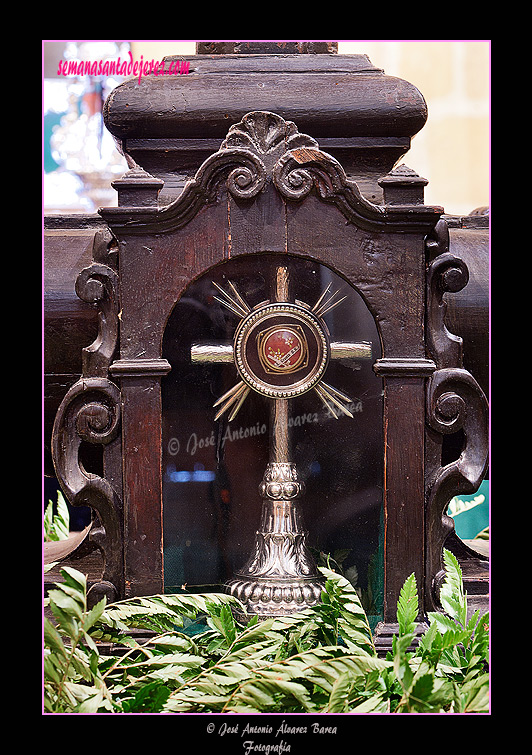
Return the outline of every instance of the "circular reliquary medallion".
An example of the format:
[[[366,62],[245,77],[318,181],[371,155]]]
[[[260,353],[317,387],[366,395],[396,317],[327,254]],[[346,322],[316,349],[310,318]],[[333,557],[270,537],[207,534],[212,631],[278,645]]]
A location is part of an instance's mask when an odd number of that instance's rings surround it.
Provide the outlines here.
[[[240,375],[247,385],[261,394],[276,398],[288,398],[299,395],[311,389],[321,378],[327,366],[329,355],[328,335],[324,324],[308,309],[298,304],[281,302],[261,305],[242,320],[235,334],[234,345],[235,362]]]

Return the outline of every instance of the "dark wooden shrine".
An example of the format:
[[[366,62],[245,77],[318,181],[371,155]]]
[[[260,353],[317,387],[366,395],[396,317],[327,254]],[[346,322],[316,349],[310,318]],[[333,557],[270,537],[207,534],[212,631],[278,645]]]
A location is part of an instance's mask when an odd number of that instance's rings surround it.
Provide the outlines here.
[[[483,366],[475,377],[464,365],[463,339],[449,329],[448,296],[462,292],[469,280],[467,243],[452,243],[452,233],[468,224],[449,221],[442,208],[423,204],[425,180],[398,162],[427,117],[422,96],[413,87],[374,68],[365,56],[339,56],[330,50],[226,51],[200,47],[187,76],[131,80],[117,87],[106,104],[105,121],[130,161],[131,169],[115,183],[119,206],[100,210],[101,219],[88,220],[93,258],[79,273],[75,288],[97,337],[83,341],[81,375],[68,386],[54,383],[58,405],[52,436],[52,454],[57,477],[71,504],[89,506],[95,513],[93,538],[104,556],[101,577],[92,581],[92,595],[114,599],[169,590],[170,552],[180,542],[179,558],[192,560],[176,571],[190,589],[228,581],[249,556],[261,514],[258,487],[271,450],[272,428],[285,404],[265,377],[259,388],[231,355],[239,321],[269,302],[284,303],[303,320],[330,284],[345,299],[319,327],[328,359],[324,397],[306,387],[291,392],[292,424],[284,417],[299,477],[277,479],[282,488],[261,495],[273,505],[280,496],[287,512],[303,478],[309,503],[301,496],[307,543],[316,550],[348,550],[367,590],[376,573],[382,599],[375,601],[378,643],[385,648],[393,631],[399,591],[408,574],[415,573],[420,594],[420,625],[427,611],[438,610],[444,546],[456,551],[478,600],[487,599],[487,561],[458,540],[446,511],[452,495],[475,492],[487,471],[487,416]],[[215,420],[217,399],[231,389],[240,373],[247,398],[242,409],[238,452],[227,414]],[[294,541],[299,520],[294,516],[294,533],[276,529],[276,545]],[[274,464],[286,464],[289,457],[281,453],[278,433]],[[219,289],[231,292],[229,312],[219,300]],[[189,496],[194,479],[207,486]],[[56,221],[55,231],[67,229],[68,220]]]

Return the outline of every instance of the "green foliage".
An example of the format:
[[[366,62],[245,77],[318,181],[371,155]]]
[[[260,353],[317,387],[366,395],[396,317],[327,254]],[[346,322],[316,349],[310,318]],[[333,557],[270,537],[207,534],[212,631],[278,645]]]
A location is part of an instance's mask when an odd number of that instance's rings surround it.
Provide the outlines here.
[[[418,601],[416,584],[415,579],[415,575],[411,574],[405,582],[400,592],[397,610],[397,615],[399,626],[399,633],[401,636],[413,633],[416,623],[416,618],[418,614]]]
[[[430,614],[428,630],[413,650],[418,612],[418,598],[414,574],[405,581],[397,606],[398,631],[387,659],[378,658],[368,622],[357,592],[345,578],[328,568],[320,568],[326,578],[321,604],[293,615],[259,622],[256,617],[244,625],[237,621],[232,609],[243,610],[236,598],[222,594],[179,594],[130,599],[105,606],[104,601],[88,611],[84,576],[71,569],[63,569],[64,583],[48,594],[55,623],[45,622],[45,711],[50,712],[97,712],[148,713],[208,712],[233,713],[282,712],[333,713],[486,712],[488,708],[488,617],[476,614],[468,621],[460,568],[454,556],[445,550],[446,579],[441,591],[445,613]],[[114,654],[105,656],[99,649],[101,641],[113,642]],[[140,641],[132,630],[149,630],[154,634]]]
[[[57,497],[57,502],[55,506],[51,500],[49,500],[44,515],[44,542],[64,540],[69,536],[70,517],[67,505],[62,493],[58,490]]]
[[[470,510],[484,503],[486,497],[482,493],[469,500],[464,500],[454,496],[449,503],[448,512],[449,516],[454,518],[460,514]]]
[[[104,600],[88,611],[86,596],[86,581],[84,575],[74,569],[65,567],[62,571],[64,582],[49,592],[48,600],[55,622],[44,618],[44,706],[46,712],[70,712],[91,713],[100,710],[112,710],[114,706],[111,694],[102,679],[100,668],[100,656],[94,640],[89,633],[99,619],[104,608]]]

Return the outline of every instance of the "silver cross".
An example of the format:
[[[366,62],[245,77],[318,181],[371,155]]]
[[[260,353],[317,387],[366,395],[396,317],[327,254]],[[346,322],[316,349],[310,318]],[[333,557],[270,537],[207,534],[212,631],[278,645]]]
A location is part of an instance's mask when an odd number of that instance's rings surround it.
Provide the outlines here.
[[[302,496],[304,488],[292,459],[289,426],[291,399],[313,389],[335,419],[345,415],[352,418],[349,397],[323,380],[329,361],[339,359],[369,359],[372,355],[372,343],[331,341],[323,317],[347,297],[338,298],[338,291],[331,293],[329,284],[312,308],[304,302],[290,300],[288,268],[282,265],[276,268],[274,299],[251,308],[232,281],[228,281],[229,291],[214,283],[219,295],[214,298],[240,318],[232,343],[205,343],[191,345],[191,361],[196,364],[233,363],[239,375],[239,381],[215,402],[217,420],[228,411],[228,421],[234,420],[251,390],[271,399],[269,461],[260,488],[263,503],[260,526],[256,534],[254,551],[245,566],[226,584],[226,589],[243,602],[247,612],[262,617],[290,614],[317,603],[320,598],[323,580],[306,545],[298,499]]]

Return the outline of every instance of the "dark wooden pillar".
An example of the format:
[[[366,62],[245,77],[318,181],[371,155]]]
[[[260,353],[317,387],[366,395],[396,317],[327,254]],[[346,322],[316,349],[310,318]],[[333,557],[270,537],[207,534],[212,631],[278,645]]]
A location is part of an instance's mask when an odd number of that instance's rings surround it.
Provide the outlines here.
[[[166,359],[115,361],[111,368],[112,374],[120,379],[122,399],[122,426],[124,498],[124,544],[125,596],[157,594],[164,591],[162,551],[162,483],[161,460],[161,424],[162,416],[160,378],[171,368]]]
[[[384,526],[385,530],[384,577],[385,583],[384,606],[384,623],[396,621],[397,598],[406,578],[414,572],[420,595],[420,606],[423,606],[424,562],[424,507],[412,505],[412,501],[421,501],[424,495],[425,374],[430,374],[436,366],[429,360],[383,360],[376,363],[375,371],[384,377]]]

